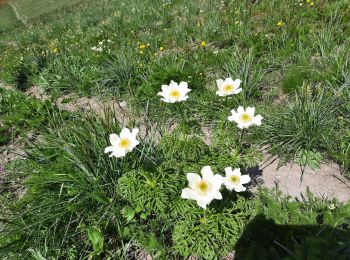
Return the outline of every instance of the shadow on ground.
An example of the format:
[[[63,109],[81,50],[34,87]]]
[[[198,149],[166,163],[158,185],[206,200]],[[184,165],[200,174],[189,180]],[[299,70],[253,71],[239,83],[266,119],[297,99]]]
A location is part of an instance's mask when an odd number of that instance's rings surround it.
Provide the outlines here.
[[[260,259],[299,259],[311,260],[316,259],[350,259],[350,223],[344,224],[339,228],[332,228],[328,226],[314,225],[278,225],[272,220],[268,219],[263,215],[258,215],[250,223],[243,234],[240,238],[236,246],[235,259]]]

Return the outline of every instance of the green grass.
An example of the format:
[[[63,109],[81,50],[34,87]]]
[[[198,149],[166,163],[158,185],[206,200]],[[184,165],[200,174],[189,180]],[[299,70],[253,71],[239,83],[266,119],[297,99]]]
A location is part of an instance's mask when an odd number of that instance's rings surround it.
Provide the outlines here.
[[[0,23],[1,27],[5,28],[17,23],[22,22],[20,23],[25,23],[23,26],[31,20],[43,15],[51,13],[55,11],[58,11],[63,8],[68,7],[83,0],[61,0],[57,1],[39,0],[16,0],[11,2],[12,5],[8,4],[4,4],[0,6]],[[16,16],[16,11],[18,16]]]
[[[2,5],[0,5],[0,28],[4,28],[19,22],[13,9],[10,5],[6,4]]]
[[[21,198],[7,194],[1,196],[4,223],[0,227],[0,254],[18,258],[37,257],[74,259],[79,258],[124,258],[144,248],[157,259],[179,259],[195,255],[209,260],[237,249],[237,254],[257,259],[256,252],[266,252],[266,258],[301,257],[319,257],[319,248],[329,242],[325,256],[341,259],[347,252],[336,247],[348,244],[348,205],[309,197],[305,201],[295,202],[270,192],[252,193],[231,193],[223,191],[224,200],[212,202],[205,212],[193,202],[180,198],[181,190],[187,185],[186,172],[199,172],[204,165],[211,165],[214,172],[222,174],[225,166],[240,167],[243,172],[258,165],[262,158],[261,148],[267,146],[271,152],[301,165],[316,168],[322,160],[338,162],[344,173],[349,172],[350,59],[349,38],[350,7],[347,0],[319,0],[312,6],[305,1],[176,1],[146,0],[141,2],[116,0],[84,1],[17,1],[16,3],[27,24],[16,23],[0,28],[0,79],[16,87],[14,91],[0,91],[0,132],[3,144],[32,131],[39,137],[37,142],[28,142],[26,149],[27,159],[5,166],[25,180],[26,194]],[[126,100],[132,120],[118,123],[120,112],[106,109],[102,115],[91,113],[62,113],[50,103],[64,94],[74,94],[106,100]],[[103,152],[108,143],[108,135],[125,127],[140,127],[140,147],[123,158],[110,158]],[[256,107],[256,112],[264,117],[262,126],[250,128],[242,136],[235,124],[227,121],[230,111],[240,105]],[[177,105],[163,103],[157,94],[163,84],[168,84],[171,80],[187,82],[192,90],[187,101]],[[243,92],[228,99],[216,96],[216,79],[228,77],[242,79]],[[27,98],[22,92],[35,84],[53,96],[52,100],[44,102]],[[203,126],[210,129],[210,146],[204,142]],[[14,19],[5,5],[3,19]],[[296,224],[303,225],[304,229],[292,226]],[[271,228],[259,227],[260,222]],[[177,127],[169,132],[169,126]],[[91,49],[102,48],[101,52]]]

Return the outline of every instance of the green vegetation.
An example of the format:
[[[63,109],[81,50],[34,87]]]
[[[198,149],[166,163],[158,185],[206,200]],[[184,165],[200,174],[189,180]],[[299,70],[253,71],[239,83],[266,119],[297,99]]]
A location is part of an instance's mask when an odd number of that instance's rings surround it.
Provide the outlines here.
[[[9,3],[3,3],[3,6],[0,6],[0,27],[9,29],[19,23],[30,23],[32,20],[49,13],[56,12],[61,12],[62,8],[66,8],[79,2],[83,0],[61,0],[57,1],[39,0],[14,0],[12,1],[4,1]]]
[[[50,108],[49,102],[41,102],[35,99],[27,97],[25,94],[15,91],[7,91],[0,88],[0,121],[1,125],[0,130],[0,145],[3,145],[11,141],[15,138],[20,134],[26,134],[30,131],[40,127],[43,122],[45,121]]]
[[[18,20],[15,13],[13,9],[10,5],[6,5],[2,6],[0,4],[0,28],[3,28],[8,26],[14,23],[18,22]]]
[[[141,2],[116,0],[82,1],[19,1],[14,1],[27,23],[8,23],[13,17],[6,4],[0,8],[0,80],[14,86],[14,90],[0,89],[0,145],[5,146],[18,137],[25,141],[25,157],[0,166],[1,181],[0,188],[0,257],[6,259],[132,259],[138,251],[145,250],[156,259],[186,259],[190,256],[197,256],[201,259],[216,259],[235,250],[237,259],[348,259],[350,245],[349,226],[350,204],[317,198],[310,194],[301,202],[283,196],[277,191],[253,190],[250,183],[244,193],[221,188],[222,199],[214,199],[204,211],[195,200],[183,199],[182,192],[188,186],[187,173],[199,173],[204,166],[210,165],[214,173],[225,177],[225,167],[240,168],[244,176],[263,160],[262,147],[286,161],[292,160],[302,166],[317,169],[322,161],[336,160],[345,175],[350,173],[350,41],[350,7],[347,0],[297,1],[176,1],[146,0]],[[121,107],[111,107],[107,101],[101,111],[69,112],[58,109],[55,104],[58,97],[71,93],[103,100],[126,101],[131,120],[122,119]],[[136,139],[141,142],[123,157],[109,157],[104,150],[113,144],[111,134],[120,134],[124,127],[140,129]],[[262,114],[262,126],[253,126],[243,131],[227,119],[238,106],[255,107],[255,114]],[[174,104],[163,102],[157,93],[172,81],[186,81],[190,90],[188,100]],[[226,97],[217,96],[216,79],[229,77],[241,80],[242,92]],[[43,89],[52,97],[45,101],[29,97],[23,92],[34,85]],[[33,133],[37,140],[26,140],[28,132]],[[18,186],[23,188],[22,194],[15,193]],[[115,146],[129,145],[128,140]]]

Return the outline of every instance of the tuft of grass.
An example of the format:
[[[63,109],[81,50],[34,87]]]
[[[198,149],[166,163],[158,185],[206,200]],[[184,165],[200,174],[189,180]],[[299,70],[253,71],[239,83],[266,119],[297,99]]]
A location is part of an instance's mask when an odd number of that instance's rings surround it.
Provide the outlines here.
[[[263,126],[263,130],[265,134],[265,139],[264,144],[271,144],[271,150],[288,160],[294,159],[299,152],[304,150],[309,151],[317,151],[324,152],[327,148],[327,141],[331,139],[336,129],[337,114],[338,108],[337,106],[338,102],[336,97],[327,95],[324,91],[316,89],[313,92],[309,87],[304,87],[301,92],[296,94],[294,100],[287,102],[283,110],[267,118]]]

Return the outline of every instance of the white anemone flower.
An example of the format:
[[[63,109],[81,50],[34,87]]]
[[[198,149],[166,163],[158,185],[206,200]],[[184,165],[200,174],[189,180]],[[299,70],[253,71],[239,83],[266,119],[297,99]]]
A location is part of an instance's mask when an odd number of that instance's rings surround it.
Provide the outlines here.
[[[228,117],[228,121],[233,121],[237,123],[237,127],[241,129],[251,127],[249,126],[255,125],[260,126],[261,124],[261,120],[264,118],[260,115],[258,115],[254,116],[255,111],[255,107],[247,107],[245,111],[242,106],[239,106],[236,113],[235,109],[231,111],[232,115]]]
[[[95,46],[90,49],[96,52],[102,52],[103,50],[103,48],[101,47],[97,47]]]
[[[112,153],[108,156],[112,157],[113,156],[118,157],[116,158],[125,156],[128,152],[132,151],[139,143],[139,142],[136,138],[137,133],[138,135],[139,129],[135,128],[131,130],[127,128],[123,128],[119,136],[116,134],[111,134],[110,136],[110,140],[111,146],[106,147],[104,151],[106,153]]]
[[[216,199],[220,200],[222,197],[220,190],[223,180],[221,175],[213,173],[210,166],[204,166],[201,171],[202,178],[201,176],[195,173],[187,173],[187,178],[189,182],[189,187],[182,190],[181,197],[185,199],[196,200],[198,205],[206,210],[206,206],[213,200]]]
[[[217,80],[217,86],[219,90],[216,93],[217,95],[222,96],[227,96],[240,93],[242,90],[242,88],[240,88],[241,81],[240,79],[232,80],[231,76],[230,78],[226,78],[225,80],[221,79]]]
[[[226,175],[224,178],[223,182],[227,189],[231,191],[234,190],[237,192],[241,192],[246,190],[246,188],[242,185],[249,183],[251,179],[249,176],[250,175],[241,175],[240,169],[238,168],[232,170],[232,167],[226,167],[225,170]]]
[[[171,81],[169,85],[162,85],[162,91],[157,94],[163,97],[161,100],[165,102],[170,103],[180,102],[186,100],[188,97],[187,93],[188,93],[192,90],[188,88],[188,86],[187,82],[180,82],[179,84],[173,81]]]

